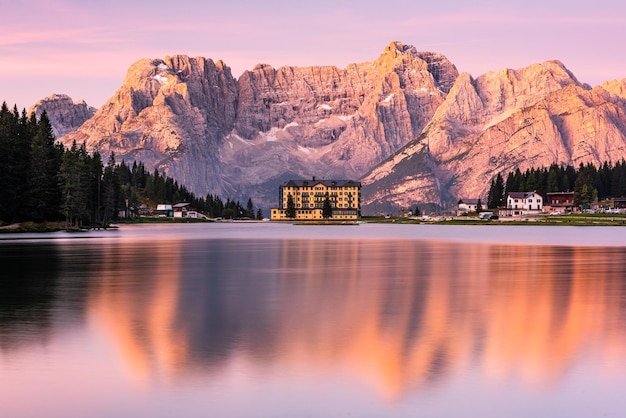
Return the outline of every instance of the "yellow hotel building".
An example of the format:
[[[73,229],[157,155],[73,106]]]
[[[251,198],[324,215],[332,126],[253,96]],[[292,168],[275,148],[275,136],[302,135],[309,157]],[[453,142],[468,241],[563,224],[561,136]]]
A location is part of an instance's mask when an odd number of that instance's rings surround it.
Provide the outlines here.
[[[271,208],[271,220],[322,220],[324,203],[327,195],[332,208],[332,215],[328,220],[356,220],[360,218],[360,193],[361,183],[350,180],[316,180],[314,176],[312,180],[291,180],[279,187],[279,208]],[[287,218],[288,201],[290,194],[295,207],[295,218]]]

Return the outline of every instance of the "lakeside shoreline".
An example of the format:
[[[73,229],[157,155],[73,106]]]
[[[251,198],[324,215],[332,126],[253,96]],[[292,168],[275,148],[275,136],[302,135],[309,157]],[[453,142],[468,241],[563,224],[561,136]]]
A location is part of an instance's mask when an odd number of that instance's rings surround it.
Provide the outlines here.
[[[497,220],[482,220],[478,218],[461,216],[442,216],[427,220],[401,217],[390,218],[382,217],[364,217],[357,221],[348,223],[344,221],[295,221],[233,220],[224,220],[218,221],[210,219],[206,220],[195,219],[141,218],[134,220],[122,220],[104,227],[98,226],[81,228],[77,227],[67,228],[64,222],[48,222],[36,223],[31,221],[0,226],[0,235],[27,233],[41,233],[65,231],[79,233],[85,231],[98,230],[113,231],[124,225],[170,225],[196,223],[200,224],[211,223],[222,223],[239,224],[262,223],[285,224],[318,226],[341,225],[382,224],[412,225],[416,224],[435,225],[448,225],[525,226],[626,226],[626,215],[617,215],[607,216],[603,214],[567,214],[569,215],[551,216],[546,215],[523,217],[502,217]]]

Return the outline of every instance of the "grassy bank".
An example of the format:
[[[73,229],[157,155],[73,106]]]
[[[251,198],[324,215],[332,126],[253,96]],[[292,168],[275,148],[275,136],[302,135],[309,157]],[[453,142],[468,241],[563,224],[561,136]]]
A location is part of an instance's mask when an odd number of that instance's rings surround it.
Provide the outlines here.
[[[53,232],[63,230],[65,230],[65,223],[61,222],[32,222],[28,222],[18,223],[0,226],[0,233],[13,233],[36,232]]]
[[[404,218],[364,217],[363,221],[370,223],[405,224],[426,224],[449,225],[526,225],[530,226],[534,225],[565,226],[626,226],[626,215],[604,214],[570,214],[568,215],[550,216],[544,215],[528,217],[521,217],[501,218],[497,220],[482,220],[476,217],[461,217],[447,216],[435,217],[431,220],[425,221],[420,219]]]
[[[626,226],[626,215],[592,214],[571,214],[556,216],[538,216],[523,218],[501,218],[497,220],[481,220],[475,217],[435,217],[431,220],[425,221],[420,219],[396,217],[363,217],[361,221],[367,223],[394,224],[425,224],[448,225],[522,225],[531,226],[535,225],[564,226]],[[25,222],[0,226],[0,233],[53,232],[67,230],[64,222]],[[115,229],[116,225],[131,224],[166,224],[199,223],[213,222],[214,220],[186,218],[172,218],[141,217],[132,219],[119,220],[107,228]],[[317,221],[298,222],[297,225],[357,225],[357,222],[335,221],[321,222]],[[93,227],[70,227],[69,231],[89,230]]]

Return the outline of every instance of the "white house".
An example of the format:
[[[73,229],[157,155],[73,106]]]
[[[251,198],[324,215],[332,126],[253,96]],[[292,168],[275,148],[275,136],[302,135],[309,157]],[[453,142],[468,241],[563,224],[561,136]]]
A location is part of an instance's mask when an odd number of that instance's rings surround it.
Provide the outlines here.
[[[486,207],[484,202],[479,199],[459,199],[457,206],[457,215],[461,215],[465,213],[472,212],[476,212],[477,210],[479,200],[483,209]]]
[[[532,192],[509,192],[507,198],[507,211],[513,215],[520,215],[532,213],[537,213],[543,211],[543,197],[534,191]]]

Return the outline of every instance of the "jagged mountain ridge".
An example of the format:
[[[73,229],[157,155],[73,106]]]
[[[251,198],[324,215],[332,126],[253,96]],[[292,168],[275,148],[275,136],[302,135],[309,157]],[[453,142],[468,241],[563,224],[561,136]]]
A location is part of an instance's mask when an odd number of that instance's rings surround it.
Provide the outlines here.
[[[39,119],[45,110],[50,121],[55,137],[59,138],[78,129],[86,121],[92,117],[95,113],[96,109],[88,105],[82,100],[75,103],[69,96],[61,94],[53,94],[41,100],[40,100],[29,108],[28,114],[34,113]]]
[[[626,157],[626,121],[623,82],[605,83],[605,87],[592,88],[580,82],[559,61],[549,61],[522,69],[491,72],[474,79],[468,74],[460,74],[446,99],[422,133],[394,156],[373,170],[363,180],[364,211],[388,211],[398,207],[408,207],[416,203],[431,203],[439,205],[452,205],[460,197],[486,197],[491,179],[499,172],[505,174],[519,168],[523,171],[529,168],[547,166],[551,164],[572,165],[589,162],[599,166],[605,161],[614,162]]]
[[[475,78],[467,74],[459,75],[453,64],[440,54],[420,52],[410,45],[392,42],[376,60],[345,67],[272,67],[262,63],[236,80],[223,62],[183,55],[135,62],[118,92],[83,127],[61,139],[68,145],[74,140],[106,154],[113,150],[119,159],[143,161],[149,169],[162,169],[198,194],[210,193],[244,199],[249,196],[264,209],[276,204],[276,186],[291,177],[346,178],[362,179],[364,214],[421,204],[451,205],[460,197],[484,197],[494,174],[553,164],[600,163],[624,158],[626,80],[608,82],[594,89],[579,81],[560,61],[549,61],[515,70],[493,71]]]
[[[141,160],[150,169],[162,170],[200,195],[210,193],[244,199],[249,196],[262,207],[275,206],[277,185],[290,177],[346,178],[357,179],[418,135],[444,100],[459,72],[442,54],[419,52],[412,46],[393,41],[375,61],[349,65],[344,70],[333,66],[313,67],[283,67],[276,69],[262,63],[236,80],[223,62],[180,55],[163,59],[141,60],[131,66],[122,86],[111,99],[77,130],[60,139],[67,145],[85,142],[89,150],[97,149],[105,155],[113,151],[119,160]]]

